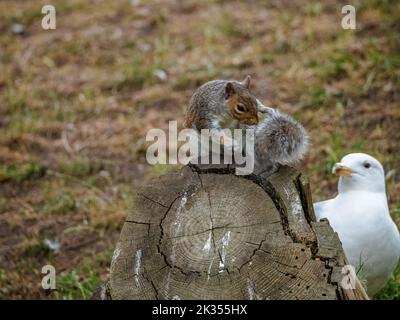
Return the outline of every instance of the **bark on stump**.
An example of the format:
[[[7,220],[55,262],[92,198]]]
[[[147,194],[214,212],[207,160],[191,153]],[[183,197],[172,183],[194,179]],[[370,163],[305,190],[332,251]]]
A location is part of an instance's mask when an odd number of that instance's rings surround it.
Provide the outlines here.
[[[138,192],[134,205],[125,222],[112,259],[109,289],[111,299],[362,299],[361,295],[355,290],[344,290],[340,285],[343,278],[342,268],[346,263],[340,241],[327,222],[315,222],[310,190],[307,182],[300,173],[289,167],[283,167],[276,173],[268,178],[253,175],[247,176],[235,176],[232,170],[213,168],[203,169],[193,166],[186,166],[179,171],[170,173],[148,184]]]

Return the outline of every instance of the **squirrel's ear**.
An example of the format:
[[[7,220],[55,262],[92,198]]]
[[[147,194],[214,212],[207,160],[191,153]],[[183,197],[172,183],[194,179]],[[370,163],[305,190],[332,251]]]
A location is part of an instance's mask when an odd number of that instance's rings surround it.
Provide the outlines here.
[[[232,83],[230,82],[228,82],[225,87],[226,98],[228,98],[232,96],[234,93],[235,95],[235,90]]]
[[[245,79],[241,82],[242,85],[248,89],[250,88],[250,83],[251,79],[250,75],[247,75]]]

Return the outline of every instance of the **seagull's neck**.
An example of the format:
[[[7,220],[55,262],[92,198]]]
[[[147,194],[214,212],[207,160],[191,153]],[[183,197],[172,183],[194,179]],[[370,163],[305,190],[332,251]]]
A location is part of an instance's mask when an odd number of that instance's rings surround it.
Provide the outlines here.
[[[355,189],[347,189],[343,190],[339,190],[337,197],[338,200],[344,201],[350,205],[358,207],[362,206],[366,206],[371,210],[371,206],[375,206],[386,207],[388,212],[388,206],[386,194],[385,192],[379,192],[371,190]]]
[[[358,192],[374,194],[382,195],[386,197],[386,195],[385,184],[381,185],[380,184],[376,184],[366,185],[357,181],[351,180],[345,180],[341,177],[339,180],[338,187],[338,194],[342,194],[350,192]]]
[[[353,198],[358,197],[368,198],[372,199],[381,198],[386,200],[386,196],[385,192],[380,192],[367,190],[357,189],[353,190],[351,189],[346,189],[344,190],[339,190],[338,192],[338,196],[343,197],[349,197]]]

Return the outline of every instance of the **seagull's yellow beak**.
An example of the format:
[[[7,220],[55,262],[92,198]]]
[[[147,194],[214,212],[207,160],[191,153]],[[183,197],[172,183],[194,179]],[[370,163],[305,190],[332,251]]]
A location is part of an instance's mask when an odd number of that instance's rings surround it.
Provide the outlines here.
[[[333,166],[332,173],[335,174],[337,176],[351,176],[353,172],[353,170],[346,166],[341,163],[337,163]]]

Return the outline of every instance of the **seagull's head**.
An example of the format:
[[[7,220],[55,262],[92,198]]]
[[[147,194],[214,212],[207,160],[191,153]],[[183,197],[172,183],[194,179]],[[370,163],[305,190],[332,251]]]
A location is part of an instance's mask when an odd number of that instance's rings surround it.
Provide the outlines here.
[[[342,158],[340,162],[335,164],[332,170],[334,174],[340,177],[338,188],[339,193],[345,191],[357,191],[385,192],[385,183],[384,170],[380,162],[371,156],[363,153],[351,153]]]

